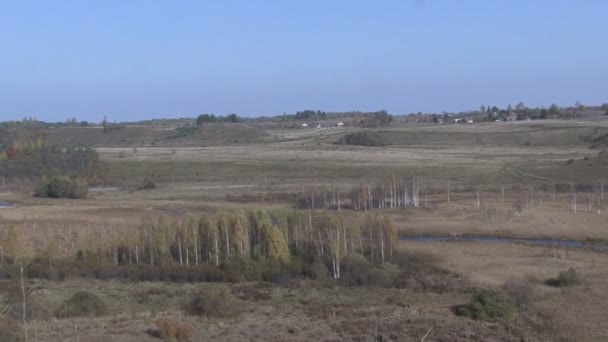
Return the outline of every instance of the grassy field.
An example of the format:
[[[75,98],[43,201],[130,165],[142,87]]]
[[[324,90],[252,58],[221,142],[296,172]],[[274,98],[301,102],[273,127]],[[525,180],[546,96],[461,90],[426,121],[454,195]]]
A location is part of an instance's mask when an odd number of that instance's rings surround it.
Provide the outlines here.
[[[0,225],[15,225],[37,239],[47,233],[67,242],[66,227],[84,231],[112,225],[120,229],[159,217],[184,218],[238,208],[281,208],[294,206],[296,197],[310,192],[337,188],[344,194],[355,186],[415,175],[420,183],[420,207],[384,210],[402,235],[472,235],[608,241],[608,208],[603,199],[598,201],[590,186],[608,182],[608,161],[603,147],[592,144],[608,130],[608,121],[546,121],[459,125],[403,124],[375,130],[387,144],[383,148],[336,144],[344,134],[360,132],[359,128],[286,129],[273,126],[221,125],[178,131],[170,127],[128,127],[105,134],[98,128],[66,128],[50,134],[55,141],[94,144],[104,165],[105,184],[91,189],[86,200],[32,198],[28,188],[10,187],[0,189],[0,201],[10,202],[12,207],[0,209]],[[399,250],[429,257],[440,272],[428,275],[430,284],[395,287],[344,286],[298,278],[282,283],[247,282],[202,284],[82,279],[67,279],[63,281],[30,280],[31,293],[29,303],[36,314],[28,319],[30,339],[45,341],[159,341],[155,320],[168,316],[192,327],[192,341],[222,340],[331,341],[421,341],[471,341],[603,341],[608,339],[608,330],[601,320],[607,313],[608,253],[570,248],[564,251],[517,244],[486,244],[470,242],[399,242]],[[478,288],[508,288],[521,283],[529,300],[512,319],[481,321],[455,315],[455,308],[468,302]],[[224,317],[192,316],[184,308],[193,295],[219,287],[226,288],[238,299],[238,316]],[[74,293],[83,290],[97,294],[109,309],[99,317],[58,318],[54,311]],[[582,283],[561,290],[545,283],[570,267],[576,269]],[[366,213],[342,208],[348,226],[360,226]],[[2,302],[12,301],[14,281],[0,280]],[[157,189],[135,190],[146,179],[155,182]],[[576,213],[569,183],[578,184]],[[440,277],[441,271],[458,276],[450,281]]]
[[[208,147],[143,147],[135,149],[125,147],[97,148],[103,160],[107,163],[107,183],[121,185],[139,180],[152,172],[161,183],[222,183],[248,185],[299,186],[318,183],[333,184],[345,184],[394,175],[406,175],[415,174],[429,182],[452,181],[469,185],[518,184],[578,181],[591,182],[601,180],[608,166],[601,162],[591,165],[578,163],[566,164],[569,159],[579,160],[595,157],[599,151],[590,149],[590,138],[608,130],[608,124],[577,122],[511,123],[493,123],[473,125],[423,126],[404,126],[380,131],[392,144],[383,148],[334,145],[339,137],[353,129],[296,130],[291,136],[284,130],[268,131],[268,136],[284,137],[275,141]]]

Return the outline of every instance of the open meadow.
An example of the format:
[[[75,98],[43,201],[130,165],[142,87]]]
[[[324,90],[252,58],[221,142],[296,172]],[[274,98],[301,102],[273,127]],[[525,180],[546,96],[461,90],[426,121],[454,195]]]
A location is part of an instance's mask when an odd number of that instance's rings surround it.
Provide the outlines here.
[[[604,194],[608,182],[607,121],[541,120],[468,124],[397,123],[377,129],[350,127],[292,128],[260,123],[216,124],[194,131],[162,126],[133,126],[105,133],[98,127],[59,127],[46,132],[49,140],[59,144],[92,144],[99,157],[101,180],[89,188],[86,199],[35,198],[25,183],[7,182],[0,190],[0,201],[10,205],[0,208],[0,341],[22,341],[26,337],[8,327],[23,327],[31,341],[61,341],[260,340],[283,341],[607,341],[608,327],[602,320],[608,313],[608,207]],[[438,240],[469,236],[485,238],[544,239],[542,243]],[[376,145],[351,143],[362,134],[372,135]],[[586,246],[561,244],[561,239]],[[417,240],[413,237],[432,237],[436,240]]]

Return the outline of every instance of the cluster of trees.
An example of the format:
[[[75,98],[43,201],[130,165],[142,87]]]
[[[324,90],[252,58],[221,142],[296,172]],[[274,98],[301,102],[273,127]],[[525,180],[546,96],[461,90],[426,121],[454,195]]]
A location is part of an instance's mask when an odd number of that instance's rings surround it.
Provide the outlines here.
[[[385,110],[375,111],[377,112],[365,113],[356,113],[353,117],[353,123],[355,126],[366,127],[375,127],[387,125],[393,121],[393,117]]]
[[[73,177],[78,177],[86,179],[92,182],[99,182],[101,177],[101,169],[98,155],[95,150],[89,147],[81,146],[74,146],[62,148],[55,145],[48,145],[43,143],[37,142],[33,144],[26,144],[16,141],[9,148],[0,154],[0,176],[9,179],[18,179],[23,182],[28,181],[33,181],[42,177],[49,176],[65,175]]]
[[[98,155],[94,149],[84,146],[73,146],[65,147],[47,143],[38,124],[22,123],[5,123],[0,126],[0,176],[9,179],[18,179],[22,181],[38,179],[45,176],[62,175],[85,178],[91,181],[99,181],[100,175],[100,168]]]
[[[302,111],[298,111],[293,118],[297,120],[315,121],[347,117],[353,117],[352,121],[353,125],[363,127],[375,127],[389,124],[393,121],[393,117],[385,110],[381,110],[373,112],[363,112],[357,111],[343,112],[329,113],[318,110],[306,110]],[[282,120],[286,120],[287,116],[283,115]]]
[[[197,117],[196,122],[196,126],[200,126],[206,123],[226,122],[230,123],[234,123],[238,122],[242,120],[238,115],[233,113],[226,116],[216,116],[213,114],[202,114]]]
[[[394,247],[398,237],[396,229],[389,218],[379,213],[368,213],[361,225],[347,224],[343,213],[320,210],[277,209],[273,210],[233,210],[220,212],[216,215],[186,218],[166,217],[157,220],[147,219],[137,226],[125,227],[116,227],[108,225],[92,228],[69,223],[65,224],[63,238],[53,239],[43,233],[44,239],[36,242],[36,259],[51,268],[62,258],[76,260],[86,265],[145,265],[164,268],[206,265],[221,267],[236,261],[266,261],[278,266],[288,263],[294,258],[312,263],[316,260],[326,260],[335,279],[340,278],[341,262],[345,256],[356,254],[364,255],[374,262],[382,263],[394,253]],[[0,265],[5,266],[16,262],[24,249],[20,230],[11,225],[0,226]]]
[[[51,176],[53,177],[46,178],[39,181],[34,192],[35,196],[40,197],[82,199],[86,198],[88,191],[88,184],[86,180],[80,179],[71,179],[67,177],[57,176]]]
[[[525,120],[529,119],[533,120],[553,118],[576,118],[584,111],[588,108],[579,101],[577,101],[574,106],[566,107],[561,107],[554,103],[547,108],[543,107],[527,107],[523,102],[519,102],[515,107],[508,105],[507,108],[499,108],[493,105],[492,107],[483,105],[480,108],[479,113],[486,115],[486,121],[504,120],[505,121],[514,116],[516,120]],[[608,106],[606,109],[601,110],[608,110]]]
[[[489,106],[483,105],[477,110],[458,113],[452,113],[444,112],[440,113],[424,114],[420,112],[416,113],[412,113],[404,119],[405,121],[426,122],[431,122],[438,123],[442,121],[445,123],[452,122],[455,114],[460,118],[470,118],[477,122],[482,121],[490,121],[533,120],[537,120],[557,118],[578,118],[584,112],[590,109],[603,111],[605,115],[608,115],[608,103],[603,104],[601,107],[587,107],[578,101],[572,106],[561,107],[555,103],[547,107],[528,107],[523,102],[519,102],[516,106],[509,105],[505,108],[500,108],[496,106]],[[461,123],[466,123],[466,120],[462,120]]]
[[[516,120],[525,120],[530,119],[534,120],[541,119],[554,118],[561,116],[562,112],[559,106],[553,103],[549,108],[539,107],[529,108],[523,102],[519,102],[515,107],[508,105],[508,107],[502,109],[495,106],[481,106],[479,112],[486,115],[486,121],[492,121],[499,120],[506,121],[510,118],[515,117]]]
[[[326,120],[328,117],[327,113],[323,111],[317,110],[302,110],[304,111],[300,111],[296,112],[295,117],[296,120]]]
[[[297,208],[307,208],[308,210],[321,209],[329,209],[336,210],[347,209],[367,211],[377,209],[392,209],[412,207],[419,207],[421,203],[420,196],[420,185],[418,179],[414,176],[399,178],[392,176],[375,183],[362,183],[346,191],[341,191],[337,188],[324,188],[316,191],[312,190],[301,195],[297,202]]]
[[[65,126],[72,127],[87,127],[91,124],[87,121],[83,121],[85,120],[78,122],[77,119],[74,117],[66,119]]]

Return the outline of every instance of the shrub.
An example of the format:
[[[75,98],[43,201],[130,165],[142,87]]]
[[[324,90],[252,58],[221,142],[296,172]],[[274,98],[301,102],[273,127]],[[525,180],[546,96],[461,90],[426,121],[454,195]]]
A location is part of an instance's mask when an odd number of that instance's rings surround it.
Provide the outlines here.
[[[365,257],[357,254],[358,255],[350,255],[343,258],[341,262],[341,275],[340,282],[346,285],[353,286],[370,284],[372,275],[373,265],[369,263]]]
[[[309,276],[313,279],[321,281],[325,281],[329,279],[331,275],[329,270],[325,263],[324,263],[320,260],[315,260],[310,266],[309,272]]]
[[[376,132],[370,131],[363,131],[349,134],[343,136],[339,139],[338,144],[363,146],[380,147],[385,146],[390,144],[383,136]]]
[[[66,301],[56,310],[55,315],[60,318],[75,317],[93,317],[100,316],[106,313],[106,304],[97,296],[89,292],[83,291],[79,291]]]
[[[86,198],[89,189],[88,184],[85,180],[71,179],[67,177],[58,176],[54,176],[49,178],[41,180],[37,185],[35,189],[35,196],[39,197],[62,198],[66,198],[79,199]]]
[[[156,183],[151,180],[147,179],[146,179],[135,189],[138,190],[152,190],[157,188],[157,187]]]
[[[159,318],[155,323],[157,327],[159,337],[165,340],[190,341],[193,332],[192,328],[189,324],[181,322],[175,319],[171,318]]]
[[[530,304],[536,295],[534,285],[528,280],[512,280],[505,284],[502,288],[517,304],[519,308],[525,307]]]
[[[580,278],[576,272],[575,268],[569,268],[568,270],[559,273],[557,278],[550,279],[546,281],[546,285],[557,287],[570,287],[575,285],[580,282]]]
[[[478,320],[486,320],[507,319],[513,316],[517,311],[517,302],[505,292],[501,290],[483,289],[473,295],[472,301],[468,304],[460,307],[457,310],[457,314],[463,316]]]
[[[209,287],[204,289],[189,302],[186,307],[186,310],[189,314],[197,316],[204,316],[225,318],[237,316],[240,312],[240,306],[239,301],[230,291],[226,286],[220,286],[216,287]]]

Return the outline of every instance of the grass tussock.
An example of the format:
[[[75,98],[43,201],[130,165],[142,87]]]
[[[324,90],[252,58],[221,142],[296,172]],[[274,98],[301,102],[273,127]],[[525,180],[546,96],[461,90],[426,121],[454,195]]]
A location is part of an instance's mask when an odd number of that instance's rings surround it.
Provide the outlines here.
[[[164,340],[169,341],[190,341],[193,333],[192,327],[188,324],[177,320],[173,318],[164,317],[166,318],[160,318],[155,321],[158,336]]]
[[[221,286],[204,288],[195,296],[190,301],[186,306],[186,312],[191,315],[224,318],[237,317],[241,311],[241,303],[231,292],[227,286]]]

